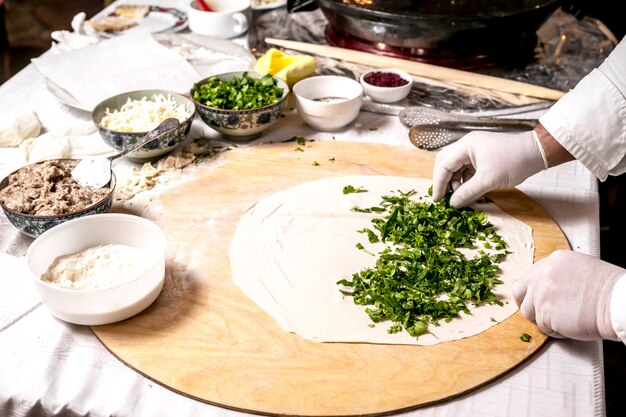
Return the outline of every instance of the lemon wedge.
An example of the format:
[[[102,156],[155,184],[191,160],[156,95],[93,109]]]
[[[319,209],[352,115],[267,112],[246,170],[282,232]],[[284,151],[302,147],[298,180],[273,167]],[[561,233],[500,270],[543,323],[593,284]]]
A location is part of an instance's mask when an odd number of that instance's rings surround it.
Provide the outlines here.
[[[297,82],[313,73],[316,68],[316,62],[313,57],[306,55],[288,55],[272,47],[262,56],[258,59],[253,68],[254,71],[266,74],[271,74],[283,80],[291,87]]]

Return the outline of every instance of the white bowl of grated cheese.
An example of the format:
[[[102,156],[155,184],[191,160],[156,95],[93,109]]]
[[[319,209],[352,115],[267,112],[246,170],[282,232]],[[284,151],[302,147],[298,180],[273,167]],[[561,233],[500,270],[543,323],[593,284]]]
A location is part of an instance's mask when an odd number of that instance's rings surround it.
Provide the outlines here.
[[[120,94],[104,100],[95,107],[92,113],[92,118],[97,127],[102,138],[110,146],[120,151],[130,148],[146,134],[155,128],[163,121],[168,118],[177,118],[181,124],[178,128],[154,141],[150,142],[139,149],[128,154],[128,157],[139,160],[153,159],[171,151],[184,140],[190,129],[195,113],[195,106],[190,99],[180,94],[163,90],[140,90]]]
[[[29,247],[27,261],[36,289],[42,302],[53,316],[68,322],[84,325],[98,325],[116,322],[132,317],[145,309],[157,298],[164,284],[166,239],[162,230],[154,223],[138,216],[114,213],[93,215],[68,221],[41,234]]]

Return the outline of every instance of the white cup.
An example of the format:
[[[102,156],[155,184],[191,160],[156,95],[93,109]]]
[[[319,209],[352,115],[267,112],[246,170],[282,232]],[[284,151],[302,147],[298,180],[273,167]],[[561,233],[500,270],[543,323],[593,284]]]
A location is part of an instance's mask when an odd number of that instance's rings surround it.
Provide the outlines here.
[[[195,33],[218,38],[231,38],[236,37],[244,33],[248,30],[251,17],[251,4],[250,0],[205,0],[205,2],[213,11],[204,11],[195,0],[190,3],[188,10],[188,21],[190,30]]]

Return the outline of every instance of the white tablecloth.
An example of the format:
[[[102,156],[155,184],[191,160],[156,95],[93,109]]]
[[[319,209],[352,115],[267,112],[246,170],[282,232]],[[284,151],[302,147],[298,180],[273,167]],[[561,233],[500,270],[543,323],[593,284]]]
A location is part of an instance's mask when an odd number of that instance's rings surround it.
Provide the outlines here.
[[[16,259],[6,254],[22,255],[31,240],[16,233],[4,216],[0,216],[0,417],[14,416],[171,417],[233,416],[243,414],[194,400],[169,390],[129,369],[106,350],[87,327],[68,324],[54,318],[40,305],[27,279],[13,268]],[[515,370],[480,389],[456,399],[401,414],[419,417],[440,416],[492,416],[519,417],[605,416],[602,347],[601,343],[554,340]],[[578,163],[572,162],[532,177],[519,187],[545,209],[561,227],[574,250],[599,256],[599,213],[597,184],[595,178]],[[47,89],[43,80],[31,65],[0,87],[0,111],[8,117],[23,111],[35,111],[46,128],[52,128],[91,118],[89,114],[62,106]],[[364,141],[410,147],[406,130],[395,117],[362,112],[351,128],[330,134],[315,132],[302,123],[294,112],[290,112],[261,137],[262,142],[283,140],[296,136],[326,140]],[[193,137],[203,135],[219,139],[215,132],[196,120],[192,132]]]

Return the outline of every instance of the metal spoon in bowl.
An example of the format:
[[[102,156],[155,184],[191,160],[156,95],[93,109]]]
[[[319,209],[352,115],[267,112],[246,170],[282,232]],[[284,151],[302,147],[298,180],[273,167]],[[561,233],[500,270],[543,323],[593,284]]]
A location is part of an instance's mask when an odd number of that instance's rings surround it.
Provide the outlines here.
[[[178,119],[170,118],[165,120],[153,130],[149,132],[144,136],[133,146],[112,156],[86,159],[81,160],[71,172],[72,177],[82,186],[96,188],[100,188],[108,184],[111,178],[111,167],[112,161],[137,149],[171,131],[177,128],[180,124]]]

